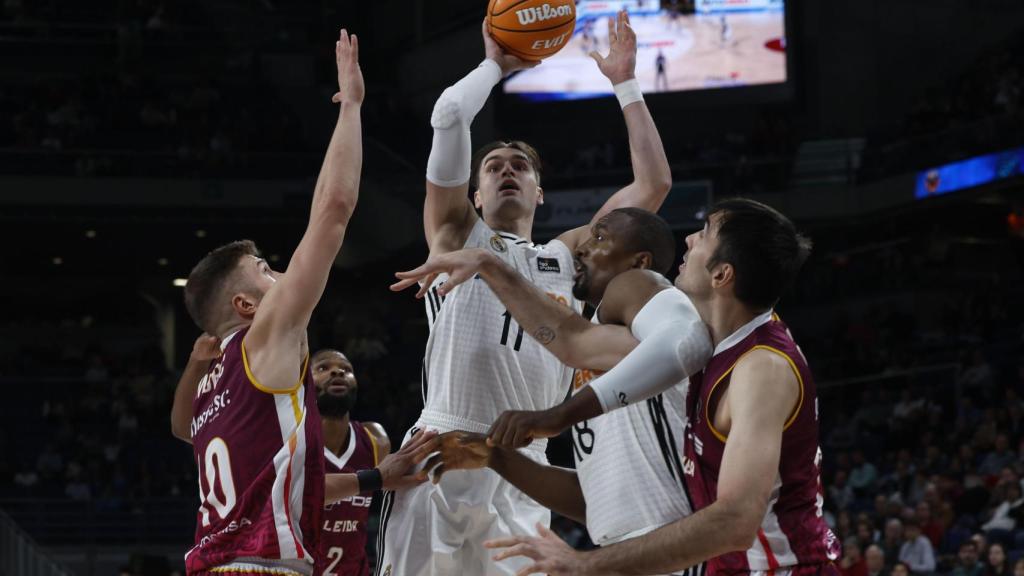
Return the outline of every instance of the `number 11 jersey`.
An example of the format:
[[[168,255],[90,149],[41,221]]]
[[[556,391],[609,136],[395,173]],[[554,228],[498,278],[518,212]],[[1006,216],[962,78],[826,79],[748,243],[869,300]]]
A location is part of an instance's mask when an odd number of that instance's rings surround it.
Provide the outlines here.
[[[442,274],[434,283],[425,299],[430,330],[422,374],[424,410],[418,423],[442,430],[459,429],[484,434],[504,410],[537,410],[550,408],[560,402],[571,379],[572,371],[522,329],[485,281],[478,277],[465,281],[442,300],[436,287],[448,278]],[[464,248],[484,248],[499,258],[552,298],[579,312],[583,305],[572,296],[574,267],[572,254],[567,246],[557,240],[541,246],[509,233],[494,231],[481,220],[477,221]],[[531,447],[543,452],[547,440],[538,440]]]
[[[185,555],[188,574],[220,567],[249,572],[283,567],[285,573],[311,574],[318,549],[320,520],[324,504],[324,463],[321,425],[308,359],[301,365],[302,378],[290,389],[277,391],[264,388],[250,373],[243,342],[247,327],[223,339],[221,357],[213,363],[198,388],[194,401],[191,434],[199,471],[200,505],[198,509],[195,546]]]

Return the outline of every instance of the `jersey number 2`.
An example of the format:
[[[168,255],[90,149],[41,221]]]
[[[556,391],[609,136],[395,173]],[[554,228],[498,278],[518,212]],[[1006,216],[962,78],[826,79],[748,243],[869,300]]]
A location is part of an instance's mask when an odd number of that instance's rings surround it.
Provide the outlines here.
[[[337,565],[341,562],[343,555],[344,549],[340,547],[331,547],[327,554],[328,558],[333,560],[323,573],[323,576],[339,576],[334,570]]]
[[[231,470],[229,450],[225,442],[220,438],[214,438],[208,443],[204,458],[199,462],[200,468],[200,492],[202,520],[203,526],[210,526],[210,506],[221,519],[225,519],[234,507],[236,503],[236,494]],[[203,484],[204,476],[208,487],[208,492],[204,493]],[[216,490],[219,484],[221,494]]]

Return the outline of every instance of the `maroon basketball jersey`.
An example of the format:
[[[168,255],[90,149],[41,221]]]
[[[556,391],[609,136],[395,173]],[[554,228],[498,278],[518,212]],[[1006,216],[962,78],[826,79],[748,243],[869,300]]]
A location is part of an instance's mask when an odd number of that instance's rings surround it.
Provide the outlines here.
[[[684,442],[687,485],[698,509],[708,506],[717,498],[717,485],[726,439],[714,426],[712,420],[715,407],[737,362],[748,352],[759,349],[768,350],[785,358],[792,368],[801,387],[798,405],[784,428],[779,466],[766,514],[751,548],[744,552],[729,553],[708,561],[708,575],[741,574],[756,571],[773,571],[826,565],[838,558],[840,552],[838,542],[822,517],[823,494],[820,479],[821,452],[818,441],[818,422],[816,389],[805,359],[784,323],[770,311],[753,320],[720,343],[704,371],[691,377],[688,412],[691,429]]]
[[[320,550],[323,576],[366,576],[369,572],[369,563],[365,552],[368,530],[367,525],[373,494],[369,493],[347,498],[327,505],[323,514]],[[340,456],[324,449],[326,473],[351,473],[374,468],[379,460],[376,443],[362,424],[358,422],[350,422],[349,441]]]
[[[302,365],[302,379],[290,390],[272,391],[261,386],[250,373],[243,344],[248,327],[224,338],[221,357],[213,363],[201,383],[193,403],[192,440],[199,469],[200,505],[197,516],[196,545],[185,555],[188,574],[248,559],[292,568],[302,572],[311,572],[318,550],[320,521],[324,499],[324,474],[322,433],[314,386],[307,359]]]

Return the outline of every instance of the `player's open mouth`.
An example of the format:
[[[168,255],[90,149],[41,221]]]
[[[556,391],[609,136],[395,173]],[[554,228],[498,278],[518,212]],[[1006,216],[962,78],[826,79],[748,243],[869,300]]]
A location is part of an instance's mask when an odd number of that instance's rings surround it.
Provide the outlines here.
[[[520,191],[520,187],[516,181],[511,179],[505,179],[501,184],[498,190],[499,194],[512,193]]]

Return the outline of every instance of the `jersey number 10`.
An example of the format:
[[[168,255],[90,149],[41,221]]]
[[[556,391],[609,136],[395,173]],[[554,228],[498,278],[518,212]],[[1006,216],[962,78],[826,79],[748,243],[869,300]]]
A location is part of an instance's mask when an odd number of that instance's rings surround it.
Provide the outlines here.
[[[210,526],[210,510],[211,506],[221,519],[225,519],[234,507],[236,503],[236,494],[232,476],[229,451],[225,442],[219,437],[211,440],[207,445],[204,458],[198,462],[200,474],[199,483],[201,504],[199,509],[202,515],[202,525],[206,527]],[[204,493],[203,482],[204,477],[209,491]],[[220,489],[220,494],[218,494],[218,484]]]

